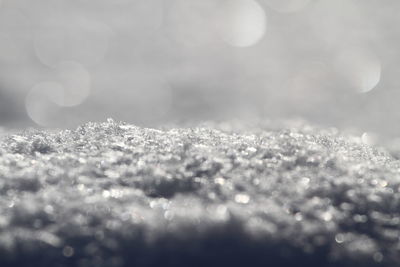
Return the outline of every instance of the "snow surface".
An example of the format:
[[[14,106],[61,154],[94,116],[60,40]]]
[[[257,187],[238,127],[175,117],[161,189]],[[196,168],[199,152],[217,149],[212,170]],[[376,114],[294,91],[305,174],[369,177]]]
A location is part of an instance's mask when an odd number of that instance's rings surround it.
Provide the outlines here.
[[[283,129],[262,123],[244,129],[231,124],[206,124],[196,128],[148,129],[109,120],[104,123],[88,123],[72,131],[55,132],[32,130],[2,138],[0,144],[0,266],[316,266],[400,266],[400,162],[383,150],[362,144],[359,139],[342,135],[333,129],[319,129],[304,125]]]

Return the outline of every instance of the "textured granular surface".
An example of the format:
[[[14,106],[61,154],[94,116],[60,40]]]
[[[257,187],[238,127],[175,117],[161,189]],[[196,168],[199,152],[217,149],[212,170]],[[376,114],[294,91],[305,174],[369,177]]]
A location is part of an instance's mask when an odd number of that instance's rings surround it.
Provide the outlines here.
[[[316,266],[400,266],[400,163],[383,150],[362,144],[359,139],[341,135],[334,130],[326,130],[305,126],[283,129],[259,125],[245,130],[225,125],[208,125],[196,128],[183,128],[158,130],[138,127],[110,120],[104,123],[88,123],[73,131],[48,132],[32,130],[2,138],[0,152],[0,266]]]

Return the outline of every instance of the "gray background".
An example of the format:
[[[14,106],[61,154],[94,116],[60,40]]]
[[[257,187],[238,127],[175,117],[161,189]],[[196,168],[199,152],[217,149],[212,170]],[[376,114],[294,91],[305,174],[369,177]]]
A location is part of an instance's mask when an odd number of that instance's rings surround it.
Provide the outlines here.
[[[171,122],[241,118],[268,117],[273,119],[299,117],[324,125],[342,128],[354,127],[366,132],[375,132],[383,135],[398,136],[400,131],[398,102],[400,95],[399,39],[400,1],[393,0],[152,0],[0,0],[0,123],[6,127],[42,126],[47,127],[72,127],[90,120],[103,120],[109,117],[134,123],[151,126]]]

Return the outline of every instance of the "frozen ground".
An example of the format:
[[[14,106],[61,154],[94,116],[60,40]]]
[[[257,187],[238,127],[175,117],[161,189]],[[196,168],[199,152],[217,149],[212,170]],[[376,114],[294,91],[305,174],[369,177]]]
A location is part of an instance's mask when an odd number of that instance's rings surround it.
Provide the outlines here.
[[[208,124],[201,127],[158,130],[142,128],[109,120],[102,124],[88,123],[73,131],[48,132],[31,130],[20,134],[3,137],[0,146],[0,266],[314,266],[400,266],[400,163],[383,150],[363,145],[359,139],[341,135],[334,130],[326,130],[300,125],[282,130],[265,123],[243,128],[230,124]]]

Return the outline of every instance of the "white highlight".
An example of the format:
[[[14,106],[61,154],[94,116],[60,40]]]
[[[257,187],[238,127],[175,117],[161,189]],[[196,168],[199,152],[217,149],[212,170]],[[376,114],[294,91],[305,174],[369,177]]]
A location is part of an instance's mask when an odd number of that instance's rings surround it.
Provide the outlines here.
[[[220,5],[217,13],[216,22],[221,38],[227,43],[236,47],[248,47],[254,45],[260,41],[265,34],[267,26],[267,17],[265,12],[258,2],[251,0],[224,0]]]
[[[312,0],[267,0],[266,2],[269,6],[269,7],[278,12],[283,13],[292,13],[300,11],[306,7],[311,1]]]
[[[56,110],[58,110],[62,107],[72,107],[80,104],[89,96],[91,85],[91,78],[89,73],[80,63],[69,61],[65,61],[58,64],[55,69],[55,81],[42,82],[35,85],[27,95],[25,101],[25,105],[28,116],[37,124],[43,126],[49,126],[57,122],[58,118],[54,116]]]
[[[375,134],[371,133],[364,132],[361,137],[362,144],[363,143],[367,145],[376,145],[377,141],[377,136]]]
[[[249,203],[250,199],[250,197],[246,194],[236,194],[235,197],[235,202],[243,204],[245,204]]]
[[[372,52],[362,48],[356,47],[345,49],[339,52],[336,57],[334,62],[334,66],[337,72],[346,79],[350,86],[357,92],[361,93],[365,93],[370,91],[376,87],[380,80],[381,76],[381,64],[379,58],[374,54]]]

